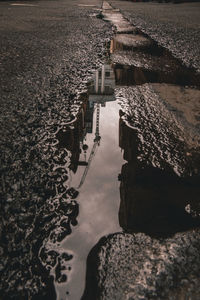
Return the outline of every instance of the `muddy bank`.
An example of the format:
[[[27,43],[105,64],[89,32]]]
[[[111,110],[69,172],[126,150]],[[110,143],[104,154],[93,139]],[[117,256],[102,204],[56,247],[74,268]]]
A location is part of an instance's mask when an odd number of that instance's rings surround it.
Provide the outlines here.
[[[115,80],[116,84],[115,95],[121,106],[124,113],[124,119],[135,131],[140,141],[138,156],[140,160],[162,169],[171,168],[180,176],[191,176],[199,173],[199,140],[200,130],[199,115],[200,111],[199,74],[192,68],[187,68],[166,49],[162,47],[139,29],[131,25],[118,9],[114,9],[107,2],[103,13],[104,19],[110,22],[114,25],[117,32],[110,44],[110,53],[115,74]]]
[[[136,131],[130,127],[121,119],[119,126],[119,144],[123,151],[124,158],[127,162],[123,165],[119,176],[120,184],[120,194],[119,223],[124,232],[103,237],[92,249],[88,257],[87,263],[86,286],[82,299],[180,299],[183,294],[195,300],[199,298],[199,282],[200,258],[198,249],[200,245],[199,234],[200,221],[199,186],[199,176],[181,178],[167,167],[163,170],[159,167],[151,166],[146,160],[142,162],[138,158],[139,151],[138,147],[139,141]]]
[[[193,299],[198,299],[199,292],[199,277],[198,277],[200,265],[199,246],[199,231],[188,231],[188,232],[176,234],[173,238],[169,238],[164,240],[154,239],[142,233],[135,234],[119,233],[102,238],[97,245],[93,248],[88,257],[88,267],[86,281],[87,283],[85,292],[82,299],[114,299],[118,300],[123,299],[170,299],[179,299],[182,294]]]
[[[118,179],[120,183],[120,205],[118,214],[119,222],[123,232],[105,236],[94,246],[88,256],[87,263],[86,286],[82,299],[179,299],[183,296],[196,300],[199,296],[199,280],[200,258],[198,249],[200,245],[199,233],[200,221],[199,176],[200,172],[199,147],[199,91],[198,76],[194,70],[185,67],[167,51],[145,36],[124,19],[118,10],[112,8],[105,4],[105,18],[115,25],[117,34],[111,42],[110,49],[115,75],[115,96],[121,108],[119,116],[119,144],[126,162],[122,166]]]
[[[2,225],[1,250],[3,259],[1,265],[3,299],[56,299],[55,285],[65,296],[70,297],[67,283],[72,279],[75,251],[68,250],[68,242],[79,224],[80,206],[78,200],[81,181],[76,185],[72,185],[72,176],[79,174],[79,166],[88,166],[89,162],[83,160],[88,146],[85,142],[86,135],[92,128],[94,110],[99,111],[100,105],[105,108],[106,102],[113,101],[114,80],[113,73],[117,83],[116,95],[121,105],[121,119],[128,128],[119,132],[120,146],[128,163],[123,165],[120,175],[117,171],[115,160],[120,163],[119,156],[113,156],[113,162],[103,154],[98,164],[100,180],[93,176],[86,192],[86,213],[83,222],[87,227],[79,228],[74,244],[81,255],[94,242],[98,226],[91,226],[87,206],[91,205],[90,198],[87,193],[94,195],[92,188],[97,187],[92,182],[105,180],[105,173],[111,178],[108,171],[112,171],[112,184],[108,185],[108,180],[98,187],[96,199],[102,204],[102,190],[107,190],[116,206],[113,186],[117,186],[117,176],[121,183],[120,188],[121,202],[119,213],[119,222],[126,234],[115,234],[107,239],[109,246],[105,248],[108,256],[111,249],[115,261],[115,250],[119,247],[122,257],[120,269],[107,266],[111,269],[110,279],[104,282],[104,288],[109,298],[108,286],[112,294],[111,298],[115,299],[115,292],[111,288],[117,280],[116,298],[124,293],[124,287],[118,283],[124,277],[123,273],[126,269],[123,253],[132,252],[133,239],[145,246],[144,257],[149,261],[152,251],[160,261],[161,257],[155,250],[164,247],[161,256],[167,257],[166,242],[173,246],[173,242],[184,251],[178,250],[174,255],[174,264],[173,269],[168,261],[152,262],[149,268],[156,271],[164,265],[164,276],[169,276],[168,285],[176,287],[176,281],[187,275],[194,278],[199,267],[197,250],[198,242],[194,235],[198,238],[198,230],[192,231],[199,226],[199,186],[199,160],[198,149],[199,141],[195,134],[199,126],[199,117],[196,110],[194,116],[177,114],[182,108],[182,103],[176,103],[176,110],[167,97],[177,93],[177,102],[184,93],[185,103],[190,96],[194,97],[193,106],[187,109],[197,110],[195,105],[198,95],[186,87],[189,76],[181,87],[171,86],[182,72],[181,68],[177,70],[173,59],[160,57],[159,64],[165,66],[164,71],[173,68],[166,76],[161,67],[157,69],[155,57],[148,53],[140,60],[140,53],[138,57],[138,67],[132,63],[123,65],[122,60],[126,61],[131,57],[113,53],[114,67],[106,66],[95,72],[96,82],[88,89],[87,82],[97,65],[101,64],[106,54],[105,44],[111,37],[111,25],[96,17],[101,3],[89,1],[87,5],[82,2],[40,2],[36,6],[7,9],[9,4],[4,1],[4,23],[0,32],[4,41],[1,53],[4,62],[0,65],[3,75],[1,79],[2,95],[1,109],[2,115],[1,145],[3,150],[2,165]],[[117,41],[113,41],[113,47],[123,42],[128,50],[135,47],[144,49],[152,43],[145,37],[127,37],[120,36]],[[160,295],[160,290],[153,285],[153,293],[149,284],[146,289],[133,286],[130,292],[145,295]],[[126,34],[136,30],[122,18],[117,30]],[[182,255],[184,263],[188,259],[191,265],[179,270],[178,257]],[[105,120],[112,122],[116,117],[117,107],[110,105],[114,119],[105,114]],[[96,134],[93,141],[100,143],[100,138],[98,124],[100,119],[97,113]],[[189,240],[187,232],[191,233],[191,256],[185,249],[182,243],[189,247]],[[103,224],[104,214],[98,213],[92,217]],[[136,276],[134,266],[131,265],[130,283]],[[175,273],[174,268],[178,267],[178,277],[171,279]],[[110,222],[110,228],[117,228],[118,224],[115,219],[114,225]],[[144,285],[152,280],[147,277],[143,279]],[[104,235],[109,226],[105,225],[101,235]],[[110,148],[110,153],[107,149],[105,153],[111,155],[115,152]],[[115,134],[111,137],[107,136],[107,146]],[[172,199],[170,200],[162,195],[166,192]],[[139,231],[151,235],[134,234]],[[143,259],[137,268],[142,269]],[[88,234],[88,229],[92,229],[93,235]],[[131,138],[124,141],[122,135]],[[85,240],[81,244],[77,236]],[[76,288],[76,280],[70,285]],[[161,275],[157,280],[159,288]],[[109,209],[113,212],[112,201]],[[176,199],[181,195],[183,201]],[[171,76],[174,71],[179,75]],[[95,280],[94,286],[97,291],[97,284]],[[148,208],[148,214],[142,208]],[[101,225],[97,237],[101,234]],[[124,88],[128,81],[129,88]],[[95,267],[91,272],[96,274]],[[186,130],[181,128],[184,123]],[[109,99],[104,99],[106,93]],[[93,105],[98,99],[98,105]],[[136,256],[140,250],[138,246]],[[122,241],[127,237],[128,241]]]
[[[104,56],[104,44],[111,36],[111,26],[96,18],[100,5],[98,1],[91,3],[97,7],[78,6],[79,2],[67,1],[55,2],[49,1],[33,3],[33,6],[12,6],[10,2],[4,1],[1,5],[1,12],[3,16],[1,20],[0,33],[2,44],[0,52],[1,62],[0,67],[1,75],[1,135],[0,142],[2,154],[1,159],[1,259],[0,267],[1,273],[1,299],[56,299],[53,281],[59,283],[66,282],[69,269],[68,262],[72,259],[72,255],[63,250],[60,244],[65,236],[71,234],[71,228],[77,224],[76,218],[79,212],[78,204],[75,200],[77,192],[69,188],[69,170],[76,171],[76,165],[79,154],[79,143],[83,135],[81,116],[77,116],[81,107],[86,110],[87,93],[82,96],[79,94],[86,91],[86,82],[93,72],[93,68],[102,63]],[[65,144],[59,143],[59,135],[65,131]],[[77,118],[78,121],[71,125]]]
[[[163,169],[171,169],[180,176],[187,176],[198,175],[200,166],[199,155],[199,129],[191,122],[184,123],[184,116],[179,113],[181,111],[174,109],[170,110],[167,104],[153,88],[147,84],[134,87],[118,88],[116,91],[116,96],[120,103],[124,114],[123,118],[136,134],[139,142],[138,150],[138,158],[139,160],[158,168]]]

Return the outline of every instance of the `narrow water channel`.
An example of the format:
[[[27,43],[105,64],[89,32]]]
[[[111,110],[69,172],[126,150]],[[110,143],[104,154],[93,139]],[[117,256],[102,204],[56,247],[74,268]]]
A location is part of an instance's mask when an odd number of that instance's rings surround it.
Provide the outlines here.
[[[84,292],[84,299],[94,299],[90,291],[92,283],[87,279],[85,293],[86,263],[89,252],[98,242],[100,238],[109,234],[120,232],[133,233],[142,232],[154,238],[167,238],[179,232],[183,232],[199,226],[200,207],[199,202],[200,141],[199,137],[200,123],[200,105],[199,76],[194,70],[186,68],[165,49],[159,46],[124,19],[120,12],[112,8],[107,2],[103,4],[103,16],[105,20],[114,23],[117,32],[110,44],[109,51],[111,62],[105,64],[95,72],[92,80],[88,85],[88,91],[77,121],[63,134],[57,136],[59,143],[71,151],[68,186],[70,192],[70,196],[75,202],[78,208],[71,234],[61,241],[60,247],[71,256],[68,266],[61,271],[67,277],[67,283],[55,281],[58,299],[80,300]],[[93,266],[88,263],[87,272],[93,272]],[[70,142],[64,142],[68,138]]]
[[[70,262],[72,268],[68,275],[68,282],[67,299],[79,300],[83,293],[85,284],[86,262],[87,256],[90,250],[98,241],[104,235],[116,232],[121,231],[119,224],[118,215],[120,200],[118,175],[124,162],[119,144],[119,107],[114,96],[115,80],[113,70],[109,64],[105,64],[101,69],[97,70],[92,81],[89,86],[89,96],[81,130],[85,130],[83,141],[77,145],[78,147],[77,152],[81,151],[77,164],[77,169],[74,175],[71,170],[70,187],[79,194],[76,200],[79,204],[79,215],[77,219],[78,224],[73,230],[71,235],[63,241],[62,246],[67,252],[72,254],[74,258]],[[59,285],[58,290],[58,299],[66,299],[66,287]]]
[[[0,251],[2,258],[0,264],[2,287],[0,299],[88,300],[159,299],[185,299],[196,300],[200,298],[200,164],[200,75],[194,70],[183,66],[181,62],[126,20],[120,12],[104,1],[102,13],[95,16],[93,12],[91,17],[98,17],[114,26],[113,40],[104,48],[108,50],[107,60],[102,67],[94,72],[93,77],[80,96],[70,94],[71,98],[65,109],[59,118],[57,103],[52,103],[48,109],[48,98],[38,102],[36,119],[19,108],[16,112],[16,141],[6,143],[3,158],[5,175],[2,176],[3,194],[8,193],[2,200],[3,230]],[[24,129],[20,124],[26,124]]]

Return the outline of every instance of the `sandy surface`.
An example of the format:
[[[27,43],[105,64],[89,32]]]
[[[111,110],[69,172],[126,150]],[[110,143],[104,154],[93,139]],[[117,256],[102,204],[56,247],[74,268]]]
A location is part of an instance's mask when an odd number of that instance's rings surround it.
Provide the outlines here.
[[[186,122],[187,122],[193,126],[197,126],[197,128],[200,128],[200,90],[190,88],[186,88],[174,85],[162,84],[152,84],[154,90],[158,92],[158,93],[164,101],[170,105],[171,109],[172,110],[176,110],[180,112],[178,113],[181,113],[183,118],[185,118]]]

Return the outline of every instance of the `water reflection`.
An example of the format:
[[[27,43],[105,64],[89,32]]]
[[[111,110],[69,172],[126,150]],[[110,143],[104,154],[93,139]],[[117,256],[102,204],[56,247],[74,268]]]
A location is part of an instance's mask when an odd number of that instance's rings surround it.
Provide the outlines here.
[[[97,242],[99,238],[109,233],[120,231],[120,225],[125,232],[144,232],[155,237],[167,237],[177,232],[186,230],[200,225],[199,219],[194,217],[199,214],[199,200],[197,196],[199,192],[198,177],[180,178],[168,167],[163,170],[137,161],[139,140],[137,134],[120,119],[120,127],[119,136],[120,146],[124,153],[124,159],[128,162],[123,165],[120,174],[120,169],[123,162],[118,145],[118,138],[117,133],[118,107],[114,100],[114,93],[115,85],[141,85],[145,83],[174,83],[182,85],[191,84],[197,85],[197,80],[190,71],[183,68],[179,62],[145,37],[140,36],[130,36],[131,43],[126,35],[125,43],[121,34],[122,39],[112,40],[111,45],[111,53],[118,51],[131,50],[135,56],[140,55],[149,60],[152,68],[117,63],[113,65],[114,71],[108,63],[94,73],[94,77],[88,89],[88,93],[77,121],[74,125],[57,134],[59,142],[59,147],[65,147],[71,154],[69,168],[70,179],[68,183],[70,187],[68,191],[73,199],[80,203],[78,219],[78,226],[73,230],[73,234],[66,237],[62,243],[62,247],[73,254],[72,269],[68,277],[67,298],[75,300],[80,298],[83,292],[84,284],[86,258],[90,250]],[[58,299],[65,298],[66,285],[57,286]],[[120,200],[118,195],[119,187],[116,177],[119,173],[120,188]],[[159,68],[156,67],[155,62],[160,64]]]
[[[123,165],[119,175],[120,187],[120,195],[119,222],[124,232],[102,237],[99,241],[91,250],[87,259],[87,268],[85,289],[81,300],[108,298],[109,299],[121,299],[131,294],[134,299],[141,295],[145,298],[149,298],[152,290],[152,286],[155,286],[155,295],[159,295],[160,289],[159,280],[163,281],[163,272],[165,275],[165,282],[164,287],[166,291],[171,288],[169,279],[173,275],[172,282],[177,280],[178,276],[185,278],[183,274],[187,265],[190,273],[195,268],[198,257],[198,246],[194,246],[195,242],[190,240],[192,232],[185,233],[187,230],[199,227],[200,223],[199,176],[184,178],[178,177],[174,172],[169,169],[164,170],[150,166],[146,162],[142,164],[137,158],[139,153],[138,146],[138,138],[136,132],[125,123],[120,116],[119,125],[119,145],[123,151],[124,160],[128,161]],[[184,235],[174,236],[176,232],[184,232],[185,236],[184,241]],[[188,254],[188,248],[190,247],[196,250]],[[139,234],[132,234],[143,232],[151,237]],[[179,256],[177,255],[176,248],[180,248]],[[188,262],[190,258],[193,263],[192,267]],[[140,288],[144,285],[144,291]],[[180,271],[180,266],[184,269]]]
[[[106,234],[118,231],[120,230],[117,214],[119,209],[119,183],[117,180],[117,175],[123,162],[118,144],[118,107],[113,96],[115,84],[114,73],[110,65],[106,64],[100,69],[95,72],[94,77],[89,86],[89,94],[77,121],[74,126],[56,134],[59,141],[59,147],[64,147],[71,152],[70,164],[68,165],[70,174],[68,183],[70,187],[69,191],[73,194],[79,206],[78,225],[73,229],[73,233],[62,242],[62,247],[73,254],[72,268],[68,276],[67,288],[68,298],[73,300],[80,299],[84,287],[85,267],[87,256],[90,250],[100,237]],[[66,285],[57,285],[57,293],[59,299],[66,298]]]
[[[106,64],[102,66],[102,68],[96,71],[94,79],[93,84],[90,85],[89,90],[89,101],[94,103],[97,102],[102,104],[102,106],[105,106],[105,103],[109,101],[114,101],[114,95],[115,80],[114,73],[110,65]]]
[[[58,132],[56,138],[59,140],[58,147],[67,149],[71,153],[70,160],[69,168],[75,175],[77,171],[79,166],[84,166],[85,170],[83,176],[79,185],[78,184],[78,189],[82,186],[86,175],[96,151],[97,146],[100,146],[100,142],[101,138],[99,130],[100,124],[100,107],[106,107],[106,103],[115,100],[114,95],[115,80],[114,79],[114,72],[109,64],[106,64],[102,66],[102,68],[97,70],[93,79],[90,83],[88,90],[89,96],[88,94],[82,95],[83,104],[79,114],[77,120],[71,127],[69,126],[63,129]],[[91,149],[89,149],[89,145],[87,143],[88,135],[93,133],[95,130],[94,134],[93,145]],[[93,123],[95,113],[95,125]]]
[[[120,118],[120,137],[119,135],[120,146],[124,152],[124,157],[128,162],[122,166],[120,177],[120,196],[121,200],[119,212],[119,218],[120,226],[127,232],[144,232],[152,236],[161,237],[165,237],[200,225],[200,220],[194,217],[200,213],[200,205],[199,196],[200,192],[199,181],[199,176],[195,176],[186,178],[179,178],[171,169],[163,170],[140,163],[137,159],[138,151],[138,144],[137,137],[133,129],[129,128]],[[195,207],[193,215],[188,213],[187,208]]]
[[[133,298],[143,297],[141,287],[143,283],[151,298],[157,295],[152,293],[152,287],[155,283],[155,293],[159,288],[159,284],[155,279],[155,274],[163,280],[163,271],[171,276],[170,270],[162,268],[168,255],[171,259],[171,254],[168,247],[162,258],[162,248],[166,240],[172,248],[178,238],[165,239],[179,232],[185,231],[200,226],[199,175],[188,176],[195,173],[185,172],[183,177],[177,175],[173,169],[174,165],[168,162],[168,152],[165,143],[170,145],[169,152],[173,158],[175,152],[173,148],[177,149],[177,155],[181,162],[186,153],[183,139],[180,148],[173,135],[177,128],[168,126],[175,121],[172,116],[165,115],[166,107],[163,116],[160,110],[162,99],[174,107],[174,98],[178,109],[184,111],[192,125],[196,125],[198,118],[190,118],[190,114],[193,109],[186,109],[185,101],[180,101],[187,92],[182,86],[189,85],[199,86],[199,77],[193,71],[182,66],[180,62],[171,56],[168,52],[140,34],[117,35],[111,43],[110,51],[114,63],[115,81],[117,86],[140,85],[139,89],[130,87],[115,89],[121,103],[125,119],[120,116],[119,131],[119,145],[123,152],[124,159],[128,162],[123,164],[118,178],[120,182],[120,205],[118,215],[120,225],[127,235],[123,233],[105,236],[93,247],[88,256],[85,292],[81,299],[98,299],[103,298],[122,299],[122,297],[109,297],[113,290],[123,294],[124,298],[130,297],[134,294]],[[105,18],[113,23],[118,28],[119,23],[124,21],[117,11],[104,12]],[[162,131],[165,126],[166,138],[163,143],[164,147],[157,147],[158,151],[154,150],[162,138]],[[154,84],[152,96],[148,85],[142,85],[145,83],[168,83],[164,85]],[[163,164],[153,164],[152,156],[164,161]],[[147,147],[146,155],[143,161],[138,157]],[[142,235],[131,235],[142,231],[155,239]],[[180,253],[182,259],[187,261],[187,254]],[[157,101],[153,102],[153,96],[157,99],[158,93],[162,97]],[[198,97],[196,91],[191,92],[192,96]],[[156,243],[156,248],[150,248],[151,243]],[[197,164],[198,160],[195,160],[189,168]],[[170,98],[173,93],[175,89],[176,97]],[[129,121],[135,130],[127,125]],[[159,267],[155,269],[154,259]],[[132,244],[126,243],[130,237]],[[119,291],[123,285],[125,290]],[[143,142],[143,147],[138,147]],[[139,256],[135,255],[138,250]],[[149,263],[144,265],[145,260]],[[191,102],[187,95],[187,100]],[[110,243],[110,238],[114,244]],[[145,239],[149,243],[144,243]],[[130,277],[126,276],[130,272]],[[177,84],[172,86],[168,84]]]

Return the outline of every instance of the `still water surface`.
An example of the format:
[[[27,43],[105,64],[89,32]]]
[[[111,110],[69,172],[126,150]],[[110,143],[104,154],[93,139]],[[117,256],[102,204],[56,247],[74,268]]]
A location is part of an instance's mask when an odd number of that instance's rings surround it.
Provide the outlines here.
[[[199,76],[192,70],[186,68],[167,51],[139,32],[124,20],[119,12],[114,11],[109,13],[107,8],[106,18],[117,26],[118,33],[110,43],[110,54],[112,61],[112,66],[108,63],[95,72],[93,80],[90,85],[86,111],[83,112],[82,125],[81,129],[84,133],[81,142],[77,144],[78,160],[73,174],[71,167],[70,187],[76,192],[76,200],[79,205],[78,225],[74,227],[71,234],[65,238],[61,245],[67,253],[72,254],[71,268],[67,275],[67,284],[57,285],[57,294],[59,299],[79,300],[83,294],[85,284],[86,264],[87,257],[90,251],[98,242],[100,238],[108,234],[121,231],[130,232],[145,232],[151,236],[166,237],[180,231],[184,231],[200,225],[198,221],[188,214],[188,207],[196,206],[199,202],[197,195],[199,191],[198,182],[198,176],[190,177],[192,173],[187,170],[187,165],[192,165],[184,158],[190,154],[185,148],[193,147],[198,125],[193,122],[194,106],[199,94]],[[176,127],[169,124],[174,123],[173,118],[177,118],[185,127],[183,132],[189,136],[192,132],[191,146],[187,137],[187,143],[176,137]],[[113,89],[117,97],[121,105],[117,104]],[[155,119],[160,120],[154,129]],[[156,157],[158,164],[154,163],[152,157]],[[175,113],[170,115],[168,120],[168,110]],[[176,165],[183,171],[178,173]],[[190,107],[186,104],[190,98]],[[194,163],[197,169],[198,161]],[[196,114],[200,112],[195,108]],[[159,102],[154,101],[159,97]],[[195,122],[199,119],[195,116]]]
[[[62,247],[69,253],[73,253],[72,269],[68,279],[68,295],[69,299],[78,300],[83,293],[85,282],[84,280],[86,271],[86,260],[89,252],[102,236],[111,233],[121,231],[119,224],[118,215],[120,200],[118,175],[120,172],[123,162],[122,153],[119,147],[119,105],[117,104],[113,95],[113,71],[109,65],[105,65],[95,76],[94,82],[91,88],[92,95],[90,95],[88,104],[93,114],[89,121],[86,116],[87,122],[86,126],[89,125],[84,141],[84,145],[89,147],[80,154],[79,161],[90,161],[88,166],[79,165],[76,174],[72,174],[70,186],[79,191],[79,195],[77,199],[79,206],[78,224],[73,230],[72,234],[64,240]],[[62,287],[59,291],[58,299],[65,299],[66,288]],[[103,90],[102,83],[108,90]],[[102,81],[103,73],[106,75]],[[84,171],[86,175],[84,179]],[[99,74],[101,77],[97,78]]]
[[[13,141],[14,149],[6,142],[3,158],[8,165],[3,176],[3,193],[8,189],[8,196],[2,199],[3,232],[0,267],[2,274],[1,299],[7,299],[63,299],[73,300],[80,299],[86,283],[84,295],[88,295],[93,286],[86,275],[95,270],[95,266],[88,263],[86,273],[86,260],[93,247],[99,244],[98,240],[108,234],[122,231],[131,235],[139,232],[153,238],[161,238],[167,243],[168,236],[175,236],[177,232],[187,232],[200,226],[200,154],[200,105],[199,74],[183,66],[165,50],[140,32],[117,11],[106,5],[104,16],[116,26],[117,33],[110,45],[110,55],[112,66],[108,63],[95,72],[93,80],[88,87],[88,91],[81,95],[82,99],[70,106],[66,104],[66,123],[60,125],[60,120],[44,115],[44,126],[38,126],[37,119],[27,123],[27,128],[18,127],[20,140]],[[191,252],[190,257],[186,250],[181,255],[182,262],[192,258],[193,264],[188,263],[190,273],[198,267],[200,259]],[[122,268],[115,275],[122,282],[119,272],[127,270]],[[194,243],[199,238],[194,230]],[[139,242],[139,253],[143,250]],[[154,277],[150,279],[157,285]],[[16,115],[21,118],[20,110]],[[93,296],[85,299],[97,299]],[[191,244],[189,240],[184,247]],[[74,117],[75,111],[80,113]],[[140,264],[141,271],[144,264]],[[131,270],[135,270],[134,264]]]

